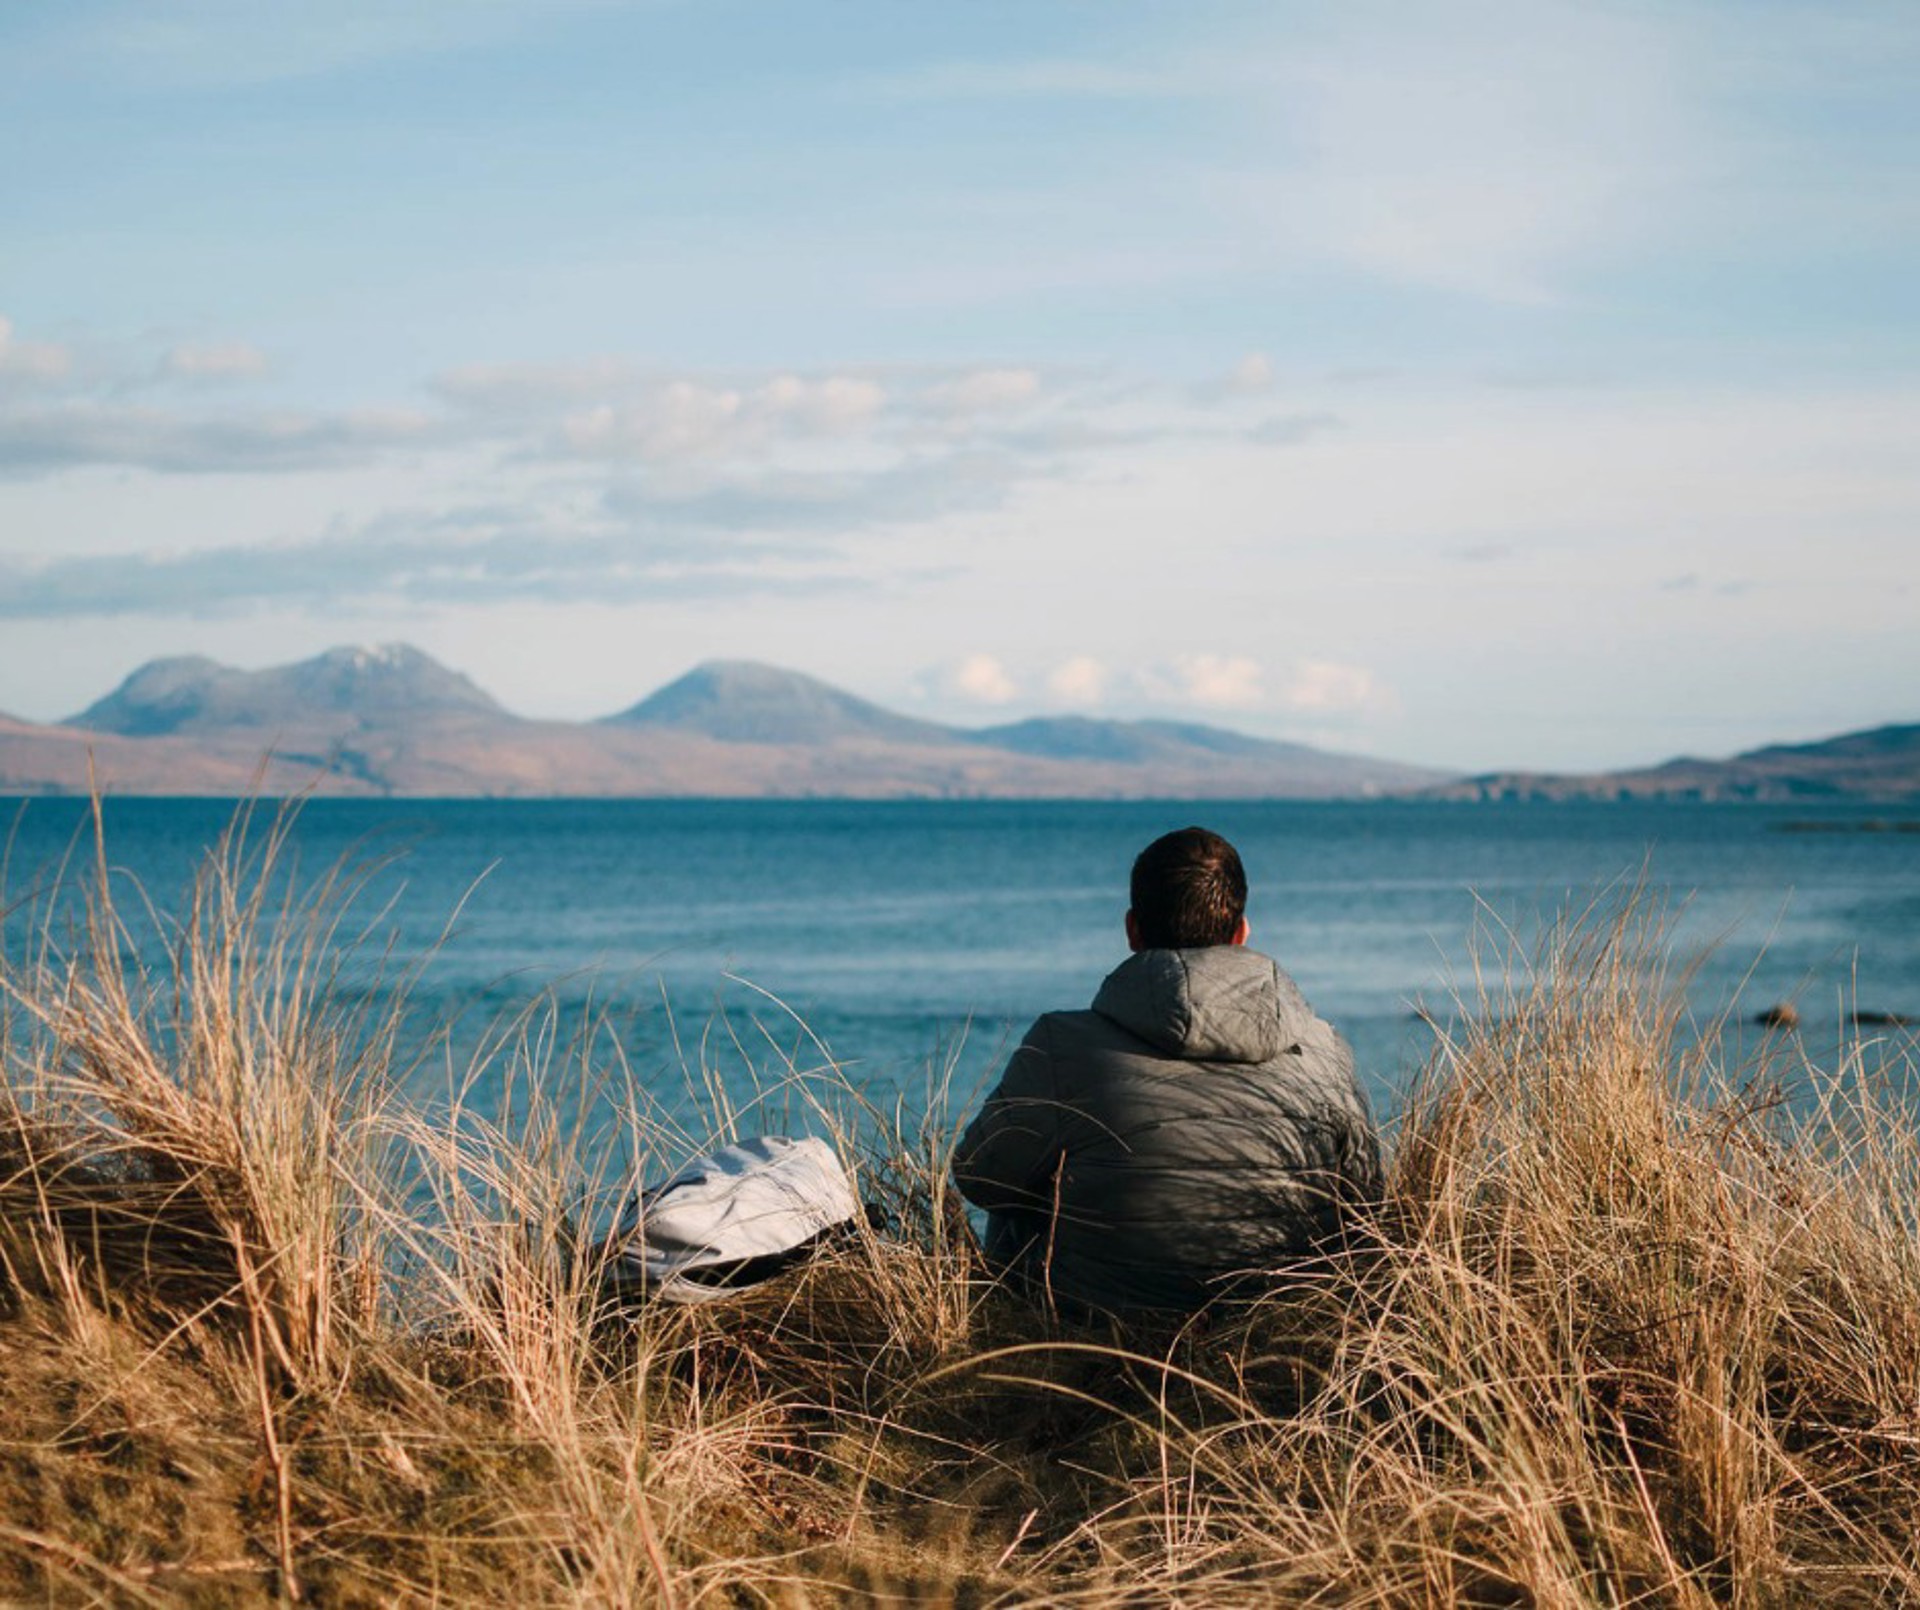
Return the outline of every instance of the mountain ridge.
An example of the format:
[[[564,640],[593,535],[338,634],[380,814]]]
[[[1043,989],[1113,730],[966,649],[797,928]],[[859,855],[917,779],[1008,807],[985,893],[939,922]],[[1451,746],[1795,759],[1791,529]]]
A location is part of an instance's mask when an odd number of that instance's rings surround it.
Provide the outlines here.
[[[704,661],[626,709],[601,721],[611,724],[670,727],[732,742],[820,743],[847,738],[872,738],[893,742],[951,742],[953,729],[895,713],[807,674],[754,661],[729,659]]]
[[[357,716],[448,710],[513,719],[470,680],[407,644],[390,644],[333,648],[309,659],[255,671],[240,670],[199,655],[165,657],[141,665],[107,695],[61,724],[134,738],[241,728],[304,725],[320,714]]]
[[[193,756],[206,760],[209,787],[230,787],[235,768],[270,757],[280,776],[293,766],[320,792],[420,795],[850,797],[1368,797],[1416,788],[1445,776],[1427,768],[1281,743],[1195,723],[1107,721],[1091,717],[1042,717],[997,728],[961,728],[900,714],[804,673],[740,659],[707,661],[611,716],[588,722],[542,721],[510,713],[466,677],[405,644],[333,649],[307,660],[247,672],[192,654],[149,661],[67,723],[25,729],[11,739],[0,788],[73,788],[75,742],[111,755],[107,781],[123,791],[193,792]],[[51,766],[34,767],[35,732]]]
[[[1647,766],[1594,773],[1494,772],[1456,779],[1426,791],[1431,798],[1552,802],[1609,799],[1651,799],[1768,802],[1852,798],[1897,801],[1920,800],[1920,723],[1888,723],[1816,740],[1769,744],[1719,760],[1683,755]]]
[[[974,729],[903,715],[804,673],[746,660],[707,660],[615,714],[588,722],[539,720],[510,712],[467,677],[406,644],[335,648],[306,660],[247,672],[196,654],[151,660],[69,722],[43,725],[0,717],[0,792],[83,792],[94,781],[120,792],[245,794],[294,792],[451,797],[1245,798],[1326,799],[1396,796],[1438,799],[1920,799],[1920,724],[1889,724],[1818,740],[1769,744],[1720,761],[1683,755],[1651,766],[1591,774],[1506,771],[1468,777],[1186,721],[1046,714]]]

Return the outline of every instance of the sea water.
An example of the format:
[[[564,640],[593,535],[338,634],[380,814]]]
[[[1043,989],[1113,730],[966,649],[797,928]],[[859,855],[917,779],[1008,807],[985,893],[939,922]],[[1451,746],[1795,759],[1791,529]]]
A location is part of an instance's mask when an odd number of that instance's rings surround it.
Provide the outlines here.
[[[358,888],[339,936],[358,942],[342,988],[406,992],[412,1082],[423,1099],[466,1080],[469,1105],[494,1110],[515,1058],[504,1052],[472,1074],[476,1053],[523,1038],[515,1022],[562,1045],[589,1021],[600,1027],[589,1056],[684,1111],[721,1092],[736,1102],[798,1070],[842,1080],[883,1107],[969,1106],[1039,1011],[1085,1004],[1122,954],[1129,861],[1156,834],[1197,820],[1234,840],[1250,873],[1253,938],[1350,1039],[1376,1108],[1391,1114],[1461,1002],[1500,991],[1560,915],[1592,909],[1599,924],[1626,901],[1662,916],[1670,975],[1684,979],[1691,1024],[1724,1033],[1730,1055],[1764,1036],[1754,1015],[1781,1000],[1798,1006],[1800,1045],[1823,1066],[1845,1055],[1859,1013],[1920,1017],[1920,811],[1848,805],[682,801],[558,802],[310,800],[290,818],[281,868],[299,886],[350,865]],[[114,799],[103,806],[104,850],[131,946],[154,957],[199,864],[235,817],[231,801]],[[49,934],[59,949],[98,855],[86,802],[46,799],[0,805],[12,820],[5,889],[9,956]],[[1909,1050],[1912,1031],[1884,1025],[1866,1038]],[[251,841],[266,838],[275,808],[254,806]],[[563,1050],[530,1077],[560,1080]]]

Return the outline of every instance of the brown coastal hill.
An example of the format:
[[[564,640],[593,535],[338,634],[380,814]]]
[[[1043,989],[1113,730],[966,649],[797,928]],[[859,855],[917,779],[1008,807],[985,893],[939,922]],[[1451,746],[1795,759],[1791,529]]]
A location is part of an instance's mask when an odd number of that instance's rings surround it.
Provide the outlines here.
[[[1897,802],[1920,801],[1920,724],[1897,724],[1855,732],[1816,742],[1772,745],[1719,760],[1681,757],[1647,768],[1595,774],[1497,773],[1459,779],[1428,791],[1427,797],[1490,800],[1530,800],[1665,799],[1687,801],[1808,801],[1849,799]]]
[[[405,645],[337,649],[297,664],[247,672],[196,657],[152,661],[82,713],[56,726],[0,721],[0,793],[79,792],[87,787],[89,756],[102,787],[118,793],[242,795],[246,792],[465,797],[1357,797],[1416,791],[1443,779],[1430,770],[1189,724],[1052,718],[987,729],[957,728],[900,715],[799,673],[739,661],[704,664],[618,715],[588,723],[529,720],[507,711],[470,680]]]
[[[257,755],[208,753],[192,743],[164,740],[138,742],[64,726],[38,725],[0,715],[0,795],[85,794],[93,777],[115,791],[163,794],[202,794],[237,797],[253,793],[286,794],[303,787],[312,769]],[[124,787],[124,779],[137,779],[139,787]]]

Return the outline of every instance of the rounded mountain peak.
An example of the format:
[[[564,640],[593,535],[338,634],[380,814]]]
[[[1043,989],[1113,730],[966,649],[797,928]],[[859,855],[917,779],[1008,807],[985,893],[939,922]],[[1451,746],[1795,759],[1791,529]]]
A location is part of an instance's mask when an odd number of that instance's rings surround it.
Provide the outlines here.
[[[437,710],[460,709],[498,712],[498,704],[469,679],[407,644],[390,643],[381,645],[337,647],[307,661],[255,675],[283,679],[286,689],[324,709],[364,713],[370,710]]]
[[[609,721],[625,725],[668,728],[696,733],[725,742],[780,744],[814,744],[842,740],[873,739],[915,744],[952,743],[957,736],[947,728],[894,713],[802,673],[754,661],[715,660],[704,662]]]
[[[337,723],[341,718],[395,720],[415,715],[460,712],[500,714],[499,705],[469,680],[408,645],[334,648],[303,662],[255,671],[239,670],[200,656],[169,657],[140,666],[111,693],[71,720],[73,725],[137,738],[177,733],[207,733],[229,728],[294,727],[317,720]]]

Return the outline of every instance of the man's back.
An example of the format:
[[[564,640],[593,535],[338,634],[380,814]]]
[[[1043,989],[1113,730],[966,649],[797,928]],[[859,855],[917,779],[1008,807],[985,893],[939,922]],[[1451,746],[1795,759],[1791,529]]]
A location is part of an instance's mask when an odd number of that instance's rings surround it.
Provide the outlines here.
[[[1378,1145],[1347,1047],[1270,959],[1239,944],[1137,951],[1104,982],[1090,1011],[1048,1013],[1036,1023],[958,1149],[954,1173],[965,1195],[990,1213],[990,1246],[1063,1299],[1101,1310],[1196,1309],[1230,1276],[1275,1270],[1337,1240],[1352,1204],[1378,1195]]]

